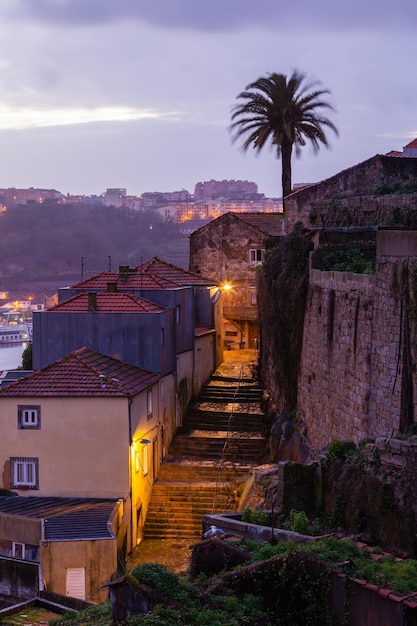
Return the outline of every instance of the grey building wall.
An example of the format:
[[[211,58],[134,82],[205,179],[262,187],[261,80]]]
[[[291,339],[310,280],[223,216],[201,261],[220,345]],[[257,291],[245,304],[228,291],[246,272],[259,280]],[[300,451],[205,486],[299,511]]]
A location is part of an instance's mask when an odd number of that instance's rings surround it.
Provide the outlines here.
[[[147,370],[165,375],[175,370],[175,343],[172,339],[174,332],[174,312],[169,310],[156,313],[131,313],[67,312],[51,311],[35,312],[33,316],[33,369],[40,369],[67,355],[71,352],[84,346],[88,347],[100,353]]]

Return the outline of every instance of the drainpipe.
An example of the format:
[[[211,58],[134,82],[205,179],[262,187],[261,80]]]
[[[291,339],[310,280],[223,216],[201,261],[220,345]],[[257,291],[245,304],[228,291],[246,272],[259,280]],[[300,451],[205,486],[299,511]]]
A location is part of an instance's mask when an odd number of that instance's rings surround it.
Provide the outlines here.
[[[43,567],[42,564],[42,547],[45,542],[45,521],[42,517],[41,520],[41,537],[39,558],[38,575],[39,580],[38,581],[39,591],[43,591],[44,589]]]
[[[129,396],[128,401],[128,412],[129,444],[129,469],[128,467],[129,475],[129,496],[130,502],[130,543],[131,551],[133,548],[133,508],[132,485],[132,443],[133,445],[132,436],[132,423],[131,408],[133,400],[131,396]]]

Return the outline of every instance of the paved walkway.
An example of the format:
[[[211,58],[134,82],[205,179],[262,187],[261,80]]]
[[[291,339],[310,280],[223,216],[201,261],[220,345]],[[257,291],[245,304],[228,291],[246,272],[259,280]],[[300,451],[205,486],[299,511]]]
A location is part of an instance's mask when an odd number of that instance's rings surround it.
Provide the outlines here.
[[[155,540],[145,539],[132,551],[127,560],[127,570],[129,572],[141,563],[150,562],[158,563],[165,566],[176,573],[184,572],[188,569],[190,556],[192,551],[193,544],[186,540]],[[215,373],[216,376],[233,377],[238,378],[242,373],[243,377],[253,377],[254,367],[256,366],[258,354],[256,350],[230,350],[224,352],[224,361],[220,364]]]

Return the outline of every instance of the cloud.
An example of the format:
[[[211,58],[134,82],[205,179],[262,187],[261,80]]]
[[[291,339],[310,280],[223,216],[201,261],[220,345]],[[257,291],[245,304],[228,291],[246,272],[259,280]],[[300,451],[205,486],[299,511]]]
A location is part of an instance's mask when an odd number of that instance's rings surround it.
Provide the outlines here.
[[[124,107],[72,108],[65,108],[59,109],[49,108],[44,110],[27,108],[14,109],[0,104],[0,130],[18,130],[56,126],[66,126],[76,124],[81,124],[101,122],[124,122],[149,119],[175,118],[175,114],[162,114],[152,110],[141,110],[132,108]]]
[[[323,30],[361,28],[368,26],[375,28],[382,24],[407,24],[414,28],[417,15],[417,3],[413,0],[398,0],[394,3],[387,0],[353,0],[335,3],[334,0],[325,0],[315,3],[310,0],[300,0],[296,3],[287,4],[273,0],[219,0],[204,2],[197,0],[12,0],[7,9],[8,15],[21,18],[34,18],[44,22],[65,25],[91,26],[119,20],[139,20],[164,28],[188,29],[211,32],[235,31],[246,27],[258,25],[282,31],[290,26],[296,27],[301,24],[318,27]]]

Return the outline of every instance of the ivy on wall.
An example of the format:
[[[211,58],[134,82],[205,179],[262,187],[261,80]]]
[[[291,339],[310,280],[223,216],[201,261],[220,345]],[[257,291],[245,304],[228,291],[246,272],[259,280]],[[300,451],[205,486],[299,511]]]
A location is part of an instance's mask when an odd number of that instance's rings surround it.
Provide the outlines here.
[[[307,231],[301,227],[296,228],[288,235],[280,239],[277,245],[267,252],[259,277],[259,316],[262,341],[261,362],[261,376],[265,379],[271,376],[265,369],[267,362],[273,362],[274,371],[272,374],[276,379],[285,408],[295,409],[297,398],[297,384],[301,354],[304,317],[308,280],[309,237]]]

